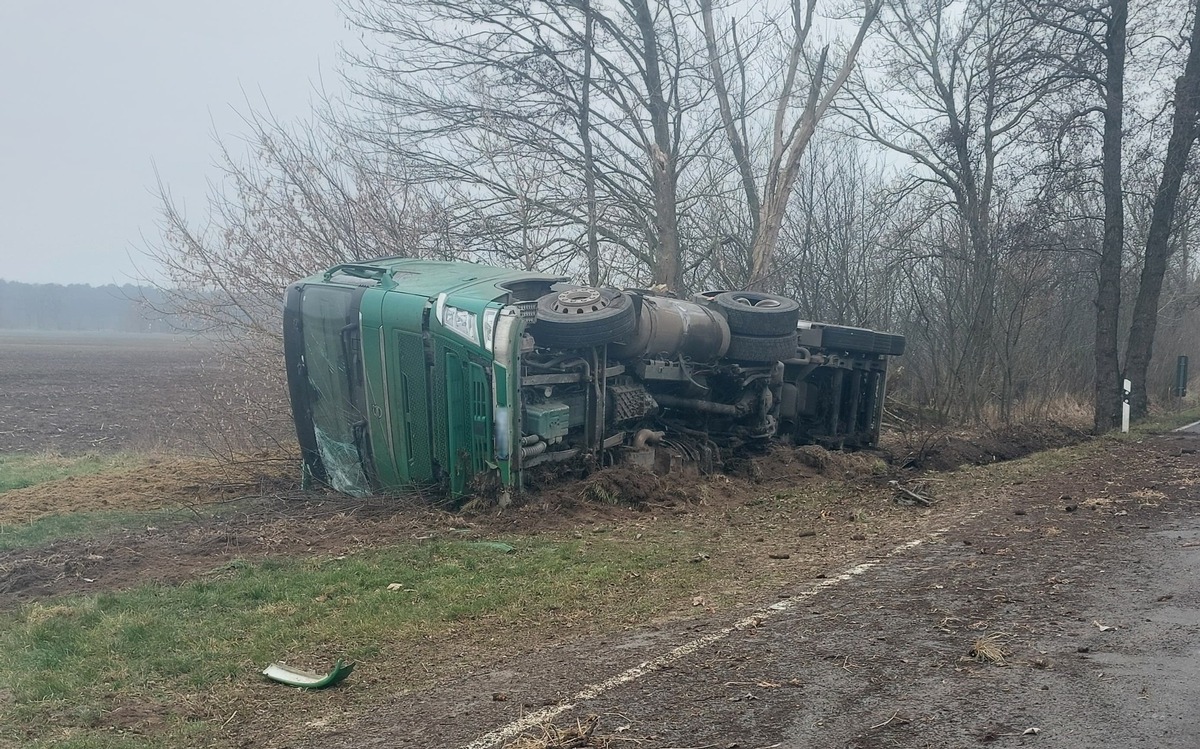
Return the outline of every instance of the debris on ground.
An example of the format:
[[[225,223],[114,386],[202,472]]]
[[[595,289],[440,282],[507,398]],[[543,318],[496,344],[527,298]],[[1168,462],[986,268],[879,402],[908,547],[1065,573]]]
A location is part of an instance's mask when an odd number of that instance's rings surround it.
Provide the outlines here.
[[[510,554],[515,552],[515,547],[507,543],[495,541],[480,541],[469,544],[473,547],[485,550],[495,551],[506,554]]]
[[[992,633],[975,640],[968,654],[972,658],[980,662],[1002,665],[1006,665],[1006,657],[1011,655],[1011,651],[1004,647],[1002,643],[1006,636],[1004,633]]]
[[[270,664],[262,673],[269,679],[291,686],[307,689],[320,689],[336,685],[348,677],[355,667],[355,663],[346,663],[339,658],[332,669],[324,674],[294,668],[278,662]]]
[[[894,499],[898,504],[917,505],[927,507],[931,506],[936,502],[929,496],[927,486],[924,482],[915,484],[910,487],[901,485],[899,481],[892,480],[888,482],[894,489]]]
[[[577,720],[575,725],[565,729],[561,729],[551,724],[544,724],[539,727],[540,735],[528,733],[505,745],[504,749],[607,749],[611,743],[609,739],[594,735],[600,718],[595,715],[590,715],[581,720]]]

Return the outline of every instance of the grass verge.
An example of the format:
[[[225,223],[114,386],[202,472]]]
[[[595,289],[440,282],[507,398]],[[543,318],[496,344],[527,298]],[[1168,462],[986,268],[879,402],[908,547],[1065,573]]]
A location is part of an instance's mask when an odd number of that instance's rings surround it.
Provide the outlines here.
[[[24,524],[0,524],[0,552],[37,546],[64,539],[97,537],[107,533],[143,524],[149,524],[169,513],[163,512],[151,513],[110,511],[106,512],[84,512],[46,517]]]
[[[254,565],[241,562],[226,564],[203,579],[174,588],[156,586],[36,604],[0,617],[0,691],[10,702],[1,739],[20,746],[36,740],[63,747],[151,747],[219,743],[219,720],[274,699],[291,699],[294,690],[264,683],[258,672],[274,659],[313,669],[326,669],[337,656],[362,661],[353,682],[360,689],[383,683],[390,692],[411,689],[453,663],[455,652],[468,644],[478,648],[499,632],[513,638],[524,632],[587,626],[589,612],[603,611],[605,620],[643,621],[671,606],[702,582],[704,568],[688,562],[694,540],[681,535],[676,543],[644,543],[616,536],[581,539],[507,539],[515,550],[466,541],[432,541],[370,551],[342,558],[276,560]]]
[[[1169,431],[1200,420],[1200,406],[1193,406],[1185,410],[1154,415],[1149,419],[1131,425],[1131,434],[1143,435]]]
[[[75,456],[65,456],[51,452],[34,454],[14,454],[0,455],[0,493],[15,489],[20,489],[57,479],[95,474],[108,470],[131,467],[140,463],[141,459],[133,455],[125,454],[104,455],[92,453]]]
[[[253,564],[236,559],[178,588],[157,586],[36,603],[0,617],[0,713],[0,746],[159,747],[258,744],[300,739],[308,717],[324,726],[331,715],[360,718],[389,699],[464,668],[571,634],[611,631],[658,617],[759,602],[785,584],[840,564],[838,554],[856,558],[871,548],[877,528],[915,526],[917,511],[896,508],[888,491],[825,479],[808,483],[781,482],[748,495],[746,484],[698,483],[691,505],[660,520],[640,514],[603,533],[504,536],[514,551],[465,540],[425,540],[335,557],[283,558]],[[953,473],[954,491],[968,493],[1056,470],[1113,443],[1108,437],[1006,463]],[[264,682],[258,673],[271,660],[323,671],[339,656],[361,663],[349,683],[328,692],[304,693]],[[54,518],[21,527],[13,544],[35,544],[35,537],[87,532],[89,519]],[[1177,414],[1168,423],[1150,422],[1160,430],[1196,419]],[[120,525],[122,517],[100,512],[90,521]],[[811,559],[814,570],[805,567],[781,551]],[[740,493],[734,502],[720,499],[726,490]]]

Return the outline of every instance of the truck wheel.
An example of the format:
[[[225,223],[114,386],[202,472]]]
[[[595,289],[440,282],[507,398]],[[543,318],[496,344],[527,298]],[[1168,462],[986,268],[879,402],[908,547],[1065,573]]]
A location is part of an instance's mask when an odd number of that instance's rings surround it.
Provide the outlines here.
[[[585,348],[622,340],[631,335],[636,327],[636,312],[628,294],[615,290],[581,287],[545,295],[537,300],[537,319],[532,328],[533,337],[539,345],[555,348]]]
[[[846,326],[830,325],[822,325],[821,330],[821,346],[825,348],[874,354],[893,355],[903,355],[905,348],[905,338],[901,335],[879,332],[869,329]]]
[[[795,332],[799,317],[799,304],[790,298],[760,292],[742,291],[731,291],[718,294],[715,298],[716,303],[726,319],[732,333],[753,336],[777,336]]]
[[[797,337],[795,331],[785,335],[760,336],[738,335],[731,336],[726,358],[740,361],[757,362],[770,362],[787,360],[797,356]]]

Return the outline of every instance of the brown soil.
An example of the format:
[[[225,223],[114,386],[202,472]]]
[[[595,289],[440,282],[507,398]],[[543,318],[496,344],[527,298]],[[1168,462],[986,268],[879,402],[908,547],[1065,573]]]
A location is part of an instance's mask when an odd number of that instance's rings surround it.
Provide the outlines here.
[[[445,529],[454,525],[450,516],[397,500],[357,500],[336,495],[259,496],[239,503],[237,508],[215,516],[194,513],[190,507],[178,508],[176,512],[155,517],[152,525],[141,525],[92,538],[58,540],[42,546],[0,552],[0,609],[7,609],[29,601],[60,595],[98,592],[152,582],[174,584],[211,573],[234,559],[259,560],[270,557],[309,554],[337,555],[368,547],[386,545],[421,530]],[[195,497],[189,488],[187,498]]]
[[[0,526],[28,523],[44,517],[74,512],[113,511],[141,511],[197,508],[232,501],[242,497],[257,497],[296,492],[298,488],[298,461],[282,457],[246,457],[237,461],[162,455],[148,458],[145,465],[88,476],[69,477],[3,493],[3,500],[0,504]]]
[[[147,582],[177,583],[211,571],[234,559],[256,559],[314,553],[340,554],[366,547],[387,545],[407,536],[426,536],[470,524],[480,538],[501,533],[543,531],[634,520],[649,502],[662,509],[690,507],[693,497],[707,496],[709,505],[739,502],[748,492],[744,482],[693,477],[668,483],[651,475],[613,467],[525,498],[526,502],[506,512],[454,514],[437,510],[422,497],[356,499],[332,493],[300,493],[283,478],[259,476],[259,488],[252,483],[253,462],[242,467],[249,473],[239,482],[225,472],[223,480],[213,481],[213,469],[229,469],[207,460],[164,459],[148,466],[117,474],[60,480],[5,493],[2,514],[5,523],[23,522],[74,507],[80,510],[164,510],[150,522],[96,537],[58,540],[40,547],[0,551],[0,609],[56,595],[124,588]],[[214,515],[207,511],[224,502],[236,503]],[[285,489],[271,494],[257,489],[271,485]],[[297,467],[289,462],[270,464],[272,469]],[[709,485],[720,487],[719,494],[702,488]]]
[[[218,375],[207,362],[213,350],[202,342],[175,336],[92,333],[16,333],[3,330],[0,334],[0,453],[56,450],[65,454],[133,449],[201,450],[204,436],[196,433],[194,426],[211,406]]]
[[[662,477],[619,466],[602,469],[580,479],[571,478],[529,493],[518,506],[500,514],[488,505],[463,517],[436,510],[424,497],[354,499],[331,493],[299,493],[296,461],[281,458],[240,461],[162,457],[135,469],[96,476],[67,478],[5,493],[0,510],[0,525],[24,523],[64,511],[161,510],[149,523],[93,537],[59,540],[40,547],[0,551],[0,609],[56,595],[124,588],[147,582],[176,583],[204,574],[233,560],[315,553],[338,554],[365,547],[385,545],[408,534],[429,536],[468,519],[479,536],[579,528],[591,525],[636,522],[648,509],[720,523],[720,517],[763,496],[789,492],[804,482],[835,480],[855,484],[864,500],[837,517],[851,525],[861,520],[862,507],[891,503],[890,481],[906,484],[915,477],[911,472],[890,470],[878,455],[831,452],[815,446],[779,447],[759,456],[739,459],[730,474],[704,476],[691,472]],[[828,508],[813,507],[780,521],[774,508],[752,509],[748,524],[762,524],[763,534],[774,535],[782,521],[788,527],[812,526]],[[1012,454],[1029,453],[1034,447],[1012,443],[1005,447]],[[941,442],[926,447],[926,455],[945,463],[936,453]],[[849,532],[851,542],[865,543],[866,535]],[[213,514],[210,510],[232,502],[231,507]]]
[[[1047,422],[965,430],[932,429],[886,432],[881,441],[881,449],[891,464],[902,468],[947,471],[963,465],[982,465],[1015,459],[1041,450],[1078,443],[1090,437],[1084,430],[1076,426]]]

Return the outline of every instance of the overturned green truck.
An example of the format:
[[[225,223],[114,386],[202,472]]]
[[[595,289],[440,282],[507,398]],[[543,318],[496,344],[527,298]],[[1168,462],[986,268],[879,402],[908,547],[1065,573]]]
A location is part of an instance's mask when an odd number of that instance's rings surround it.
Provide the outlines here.
[[[715,471],[728,456],[780,440],[837,447],[870,447],[878,441],[889,357],[903,353],[904,337],[870,330],[801,321],[796,301],[755,291],[705,291],[685,300],[643,290],[579,287],[562,277],[467,263],[391,258],[356,264],[342,264],[290,285],[284,299],[284,340],[289,392],[306,478],[354,495],[433,486],[457,496],[493,491],[504,501],[520,490],[532,470],[573,460],[596,466],[623,463],[663,473],[689,466]]]

